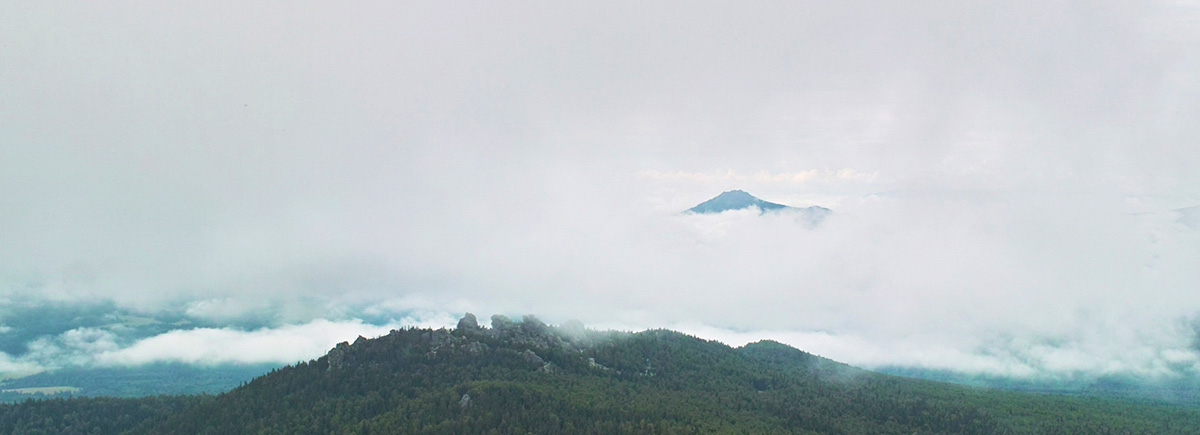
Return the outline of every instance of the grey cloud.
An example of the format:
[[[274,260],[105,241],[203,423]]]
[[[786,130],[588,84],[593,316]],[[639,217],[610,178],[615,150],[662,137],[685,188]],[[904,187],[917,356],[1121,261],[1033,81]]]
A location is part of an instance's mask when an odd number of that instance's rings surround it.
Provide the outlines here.
[[[1170,325],[1197,312],[1197,232],[1172,218],[1169,211],[1200,204],[1197,56],[1196,5],[1174,2],[1053,2],[880,4],[873,2],[510,3],[299,5],[199,2],[167,6],[94,3],[72,9],[36,4],[0,5],[0,185],[0,296],[77,303],[100,300],[141,313],[171,312],[213,328],[277,326],[370,317],[376,324],[411,310],[497,312],[654,326],[692,322],[736,331],[775,331],[800,337],[826,332],[828,355],[866,364],[898,362],[1009,370],[982,356],[1004,335],[1034,370],[1071,369],[1062,353],[1032,354],[1047,339],[1083,358],[1116,358],[1110,347],[1162,334],[1146,352],[1175,352],[1186,333]],[[731,188],[744,188],[770,201],[831,206],[836,214],[817,229],[800,228],[785,220],[732,214],[688,220],[673,213]],[[751,178],[673,179],[646,174],[730,174]],[[842,169],[871,178],[839,178]]]

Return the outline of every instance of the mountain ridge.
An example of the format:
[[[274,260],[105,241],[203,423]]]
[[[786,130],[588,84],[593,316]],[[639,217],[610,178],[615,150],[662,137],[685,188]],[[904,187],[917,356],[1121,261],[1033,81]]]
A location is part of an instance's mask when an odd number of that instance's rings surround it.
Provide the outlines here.
[[[718,213],[731,210],[738,210],[753,207],[757,207],[764,213],[770,211],[786,209],[791,207],[781,204],[769,202],[758,198],[740,189],[723,192],[715,197],[710,199],[691,208],[685,211],[692,213]]]
[[[109,433],[770,433],[1095,433],[1100,432],[1187,433],[1200,425],[1200,410],[1081,398],[1003,392],[886,375],[848,366],[768,339],[737,347],[664,329],[630,332],[589,330],[577,321],[551,326],[530,315],[516,321],[497,314],[486,328],[468,313],[454,329],[402,328],[382,336],[339,343],[324,356],[271,371],[229,392],[214,396],[178,396],[172,400],[99,398],[35,401],[0,406],[0,433],[90,433],[102,426]]]

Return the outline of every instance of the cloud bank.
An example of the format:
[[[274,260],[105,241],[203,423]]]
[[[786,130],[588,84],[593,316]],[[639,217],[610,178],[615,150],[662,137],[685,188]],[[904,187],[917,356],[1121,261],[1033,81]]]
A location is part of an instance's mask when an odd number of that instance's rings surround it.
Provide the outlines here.
[[[232,364],[290,364],[320,357],[340,341],[353,341],[357,336],[377,337],[403,327],[452,327],[455,320],[444,314],[427,314],[394,318],[391,323],[378,325],[355,319],[333,321],[318,319],[303,323],[248,329],[233,327],[205,327],[181,328],[139,337],[121,326],[102,328],[87,327],[71,329],[56,335],[43,336],[30,343],[28,351],[18,356],[0,353],[0,372],[10,377],[66,367],[138,366],[164,362],[214,366]]]
[[[253,364],[258,363],[275,363],[288,364],[308,360],[322,355],[339,342],[350,336],[381,336],[394,328],[366,325],[360,322],[332,322],[325,320],[317,320],[304,324],[283,326],[278,328],[249,331],[209,328],[173,331],[141,340],[125,348],[105,351],[96,355],[97,362],[102,365],[133,365],[165,361],[213,365],[227,363]]]
[[[1195,373],[1200,239],[1185,210],[1200,203],[1200,139],[1199,8],[1188,2],[1053,2],[881,5],[876,2],[596,3],[277,5],[203,1],[165,6],[96,4],[68,10],[37,4],[0,5],[0,184],[0,296],[5,350],[0,368],[57,358],[124,365],[165,358],[200,363],[235,360],[221,340],[263,350],[260,361],[290,362],[327,348],[334,335],[387,327],[410,313],[533,313],[548,320],[631,327],[685,325],[736,341],[758,331],[814,352],[861,365],[913,365],[1020,376],[1125,373],[1147,376]],[[816,229],[782,217],[736,213],[687,217],[678,212],[735,187],[776,203],[833,207],[835,214]],[[130,315],[174,319],[130,333],[100,321],[45,327],[26,322],[30,299],[58,305],[105,303]],[[256,343],[290,343],[296,351]]]

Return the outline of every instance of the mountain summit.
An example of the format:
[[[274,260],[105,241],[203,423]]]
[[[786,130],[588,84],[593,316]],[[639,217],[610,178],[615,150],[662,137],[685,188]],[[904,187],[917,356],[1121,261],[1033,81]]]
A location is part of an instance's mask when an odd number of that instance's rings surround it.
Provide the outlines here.
[[[738,210],[753,207],[757,207],[764,212],[789,208],[788,206],[762,200],[742,190],[731,190],[723,193],[686,211],[696,213],[718,213],[730,210]]]
[[[577,321],[552,327],[529,315],[519,320],[493,315],[490,327],[481,326],[473,315],[466,315],[456,329],[401,328],[381,337],[339,343],[323,357],[274,370],[220,396],[158,396],[133,399],[97,398],[28,401],[13,405],[0,405],[0,433],[118,433],[141,434],[182,433],[324,433],[481,434],[485,433],[572,434],[691,434],[720,433],[823,434],[911,434],[1118,433],[1194,434],[1200,425],[1200,410],[1042,394],[1003,392],[886,375],[862,370],[773,341],[760,341],[737,348],[668,330],[650,330],[636,333],[592,330]]]
[[[816,225],[832,211],[821,206],[794,207],[762,200],[742,190],[732,190],[724,192],[713,198],[685,211],[685,213],[708,214],[720,213],[725,211],[746,209],[752,207],[757,207],[760,211],[760,215],[768,212],[785,211],[798,212],[810,225]]]

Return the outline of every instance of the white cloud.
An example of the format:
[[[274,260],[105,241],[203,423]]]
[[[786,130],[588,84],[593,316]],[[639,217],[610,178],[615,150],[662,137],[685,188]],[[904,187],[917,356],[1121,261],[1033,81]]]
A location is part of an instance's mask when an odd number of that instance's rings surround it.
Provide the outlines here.
[[[120,337],[121,329],[76,328],[57,335],[40,337],[28,343],[28,351],[18,356],[0,353],[0,378],[19,377],[46,370],[70,366],[86,367],[103,366],[133,366],[158,362],[172,362],[203,365],[234,364],[289,364],[321,357],[338,342],[355,340],[358,336],[377,337],[402,327],[422,327],[431,328],[452,327],[457,320],[448,313],[428,311],[414,313],[395,319],[385,325],[374,325],[356,319],[344,320],[315,319],[307,322],[248,330],[229,327],[180,329],[130,341],[128,337]]]
[[[27,343],[27,351],[16,359],[23,364],[41,369],[54,368],[71,365],[87,365],[94,361],[96,354],[114,350],[119,347],[117,343],[118,335],[111,331],[97,328],[77,328],[52,336],[45,336],[37,338]]]
[[[695,182],[711,184],[750,184],[754,185],[789,184],[793,187],[800,187],[811,182],[821,182],[825,183],[857,181],[862,182],[871,182],[880,177],[878,171],[866,173],[850,168],[835,169],[811,169],[793,172],[773,172],[762,170],[751,173],[740,173],[732,169],[721,170],[709,172],[692,172],[680,170],[671,171],[643,170],[638,172],[639,177],[666,182]]]
[[[716,2],[681,8],[672,5],[557,2],[443,7],[395,1],[353,8],[315,3],[282,11],[250,2],[203,2],[167,8],[152,3],[120,8],[57,8],[31,1],[0,5],[0,32],[7,68],[0,68],[0,241],[0,301],[11,295],[54,300],[109,300],[144,313],[167,308],[218,323],[266,312],[279,332],[210,329],[176,332],[115,350],[92,331],[34,341],[34,355],[97,351],[114,364],[154,360],[237,361],[215,341],[262,343],[256,359],[287,362],[330,345],[318,331],[310,342],[284,333],[327,317],[340,326],[362,306],[370,316],[409,315],[440,324],[437,312],[485,311],[658,325],[692,322],[734,329],[829,334],[831,356],[868,364],[892,361],[1022,373],[1024,369],[1156,372],[1187,367],[1184,343],[1196,332],[1173,324],[1200,312],[1200,233],[1188,215],[1169,216],[1168,210],[1200,204],[1199,55],[1195,7],[1174,2],[1106,2],[1083,11],[1068,2],[1000,3],[946,2],[933,7],[903,3],[797,1],[755,7]],[[835,215],[814,231],[781,218],[737,214],[689,219],[674,214],[733,187],[773,202],[835,207]],[[260,338],[279,333],[279,347]],[[1110,349],[1139,349],[1126,357]]]
[[[305,324],[285,326],[248,331],[231,329],[205,328],[172,331],[138,341],[127,347],[98,353],[95,357],[98,364],[115,365],[134,365],[155,362],[180,362],[194,364],[252,363],[274,363],[287,364],[312,359],[323,355],[337,343],[343,341],[353,341],[356,336],[374,337],[386,334],[398,325],[375,326],[358,321],[335,322],[320,319]]]
[[[17,378],[40,372],[45,368],[34,362],[19,358],[15,358],[5,353],[0,352],[0,381],[10,378]]]
[[[1042,380],[1075,380],[1107,375],[1130,376],[1150,381],[1165,380],[1199,375],[1200,350],[1191,347],[1185,338],[1187,334],[1177,330],[1146,331],[1141,342],[1115,341],[1106,336],[1092,335],[1034,342],[1021,339],[1005,343],[970,337],[966,343],[952,343],[935,333],[905,334],[897,338],[884,339],[856,334],[840,334],[823,331],[733,330],[696,323],[666,325],[671,329],[737,346],[765,339],[772,339],[815,354],[864,368],[909,367],[952,371],[972,375],[983,375]],[[607,328],[636,331],[648,327],[626,324],[605,324]]]
[[[247,303],[247,301],[227,297],[192,301],[187,304],[184,313],[188,316],[201,319],[218,321],[236,319],[243,317],[256,311],[259,307]]]

